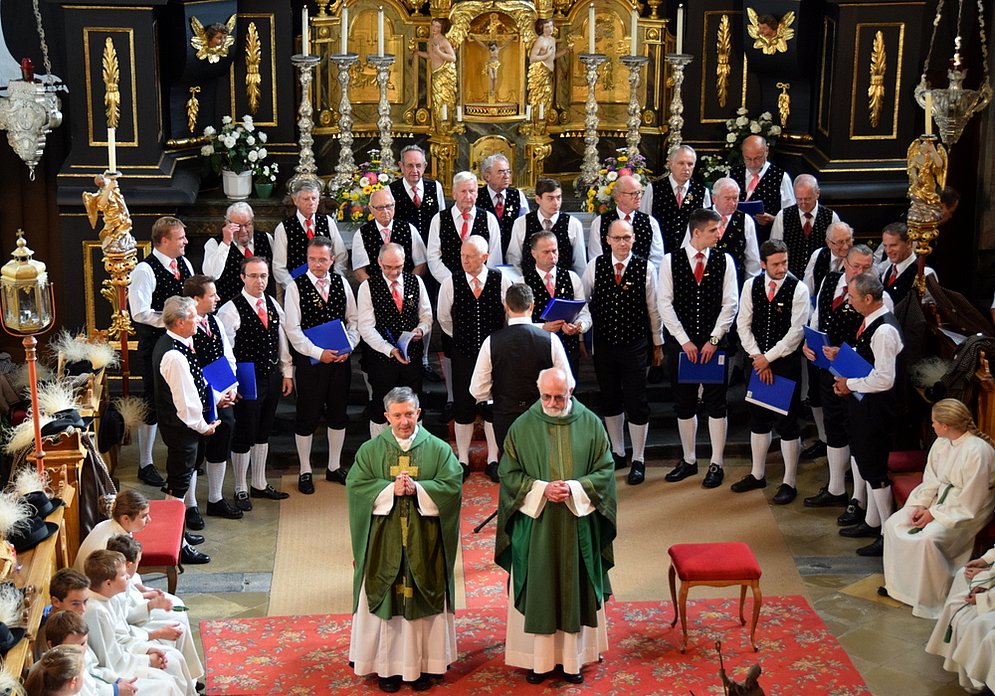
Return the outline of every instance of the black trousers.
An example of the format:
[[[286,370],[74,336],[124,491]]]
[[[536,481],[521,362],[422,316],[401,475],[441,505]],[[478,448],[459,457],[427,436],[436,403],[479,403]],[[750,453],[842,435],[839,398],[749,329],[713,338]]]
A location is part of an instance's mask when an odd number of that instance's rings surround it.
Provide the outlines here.
[[[247,453],[254,444],[264,444],[269,441],[282,388],[282,376],[278,367],[268,374],[256,372],[257,399],[253,400],[240,399],[233,407],[235,419],[235,425],[232,446],[232,451],[236,453]]]
[[[703,386],[702,395],[707,414],[710,418],[725,418],[727,414],[727,405],[726,396],[728,380],[728,370],[724,370],[723,383],[717,384],[679,383],[678,378],[678,372],[680,356],[683,352],[680,345],[673,341],[668,341],[666,345],[666,361],[675,399],[675,412],[678,419],[684,420],[693,418],[697,412],[699,386]]]
[[[819,369],[819,388],[822,404],[826,434],[826,444],[830,447],[839,448],[846,447],[851,444],[849,423],[850,418],[846,399],[837,396],[833,390],[835,379],[831,373],[823,369]]]
[[[822,396],[822,392],[819,386],[819,374],[823,370],[814,364],[815,363],[803,358],[806,364],[806,368],[808,372],[809,388],[808,395],[809,405],[814,408],[823,407]]]
[[[203,454],[206,440],[203,436],[187,427],[179,427],[167,425],[161,425],[158,432],[167,448],[166,469],[166,490],[169,495],[182,499],[186,494],[189,488],[191,475],[197,464]]]
[[[469,358],[454,350],[451,356],[452,364],[453,407],[454,420],[458,424],[473,424],[479,412],[487,422],[491,420],[487,410],[478,409],[476,399],[470,394],[469,389],[477,357]]]
[[[797,352],[776,360],[771,365],[771,370],[776,376],[791,379],[797,383],[786,416],[751,403],[747,403],[747,409],[751,433],[765,434],[775,430],[782,439],[786,441],[800,438],[800,430],[798,422],[798,417],[800,409],[800,388],[801,366]],[[747,364],[743,369],[752,370],[751,366]]]
[[[894,431],[896,407],[893,391],[874,394],[865,394],[863,400],[858,400],[853,394],[845,397],[849,418],[850,442],[851,452],[856,461],[859,473],[873,488],[881,488],[890,484],[887,473],[887,462],[891,447],[891,437]]]
[[[234,406],[217,410],[220,423],[213,434],[205,439],[205,450],[204,454],[208,462],[225,462],[230,455],[235,422]]]
[[[403,386],[409,387],[421,396],[423,376],[421,356],[412,359],[410,363],[405,365],[392,358],[387,358],[381,354],[377,356],[367,354],[366,361],[368,372],[368,377],[372,391],[371,401],[368,410],[371,421],[378,424],[386,423],[385,411],[383,399],[393,388]]]
[[[648,342],[644,338],[625,345],[618,345],[595,339],[593,360],[600,393],[599,398],[603,417],[612,417],[624,413],[628,421],[634,425],[643,425],[648,423],[650,413],[646,395],[646,375]]]
[[[298,354],[295,358],[295,383],[297,392],[295,422],[295,434],[305,436],[313,434],[322,416],[324,415],[328,429],[343,429],[348,425],[347,406],[351,380],[351,359],[341,363],[326,363],[311,364],[310,359]]]
[[[142,400],[148,406],[144,423],[148,425],[153,425],[157,423],[157,417],[155,403],[155,389],[153,351],[159,336],[139,338],[138,347],[135,353],[135,360],[132,367],[135,373],[142,379]]]

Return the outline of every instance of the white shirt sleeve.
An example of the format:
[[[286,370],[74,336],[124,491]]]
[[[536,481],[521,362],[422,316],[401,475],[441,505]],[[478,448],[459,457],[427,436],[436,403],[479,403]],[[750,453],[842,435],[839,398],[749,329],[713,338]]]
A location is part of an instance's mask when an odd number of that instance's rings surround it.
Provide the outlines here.
[[[676,257],[678,263],[686,262],[686,252],[682,251],[666,254],[659,272],[658,292],[658,311],[664,326],[669,334],[682,346],[690,340],[688,335],[684,330],[673,306],[674,298],[672,265]]]
[[[351,247],[352,255],[352,260],[351,264],[354,271],[369,266],[371,262],[363,241],[359,227],[354,234]]]
[[[283,222],[279,223],[274,231],[272,250],[273,254],[272,273],[276,282],[285,287],[293,280],[287,268],[287,236]]]
[[[782,176],[781,187],[780,185],[781,205],[781,209],[787,208],[796,204],[792,182],[786,171]]]
[[[567,378],[568,385],[572,390],[575,386],[575,382],[565,349],[558,335],[551,333],[551,357],[553,366],[563,371]]]
[[[164,328],[161,311],[152,310],[151,306],[152,296],[156,283],[153,271],[148,264],[138,263],[131,274],[131,283],[128,293],[128,304],[134,321],[159,328]],[[158,263],[157,259],[153,258],[150,253],[149,263]]]
[[[489,241],[489,255],[486,264],[488,267],[493,268],[503,263],[501,247],[501,234],[500,225],[495,215],[489,211],[478,208],[478,214],[485,213],[488,227]]]
[[[284,298],[284,310],[286,318],[285,327],[286,333],[290,343],[297,352],[310,358],[319,359],[323,351],[305,336],[301,327],[300,297],[297,283],[293,282],[286,288]]]
[[[721,338],[729,331],[735,318],[738,307],[738,287],[735,268],[732,258],[726,253],[726,267],[723,285],[722,306],[711,335]]]
[[[661,318],[657,296],[657,278],[658,274],[655,266],[651,263],[647,261],[646,280],[646,301],[652,337],[653,345],[658,346],[662,345],[663,341]]]
[[[525,234],[526,232],[526,220],[523,216],[516,219],[513,224],[505,262],[517,269],[521,270]]]
[[[582,333],[586,333],[591,327],[593,322],[590,311],[589,304],[585,304],[579,313],[574,323],[580,327]],[[586,301],[588,298],[582,281],[579,275],[572,271],[568,271],[574,290],[574,295],[573,299]],[[563,272],[562,270],[557,272]]]
[[[348,251],[340,234],[335,220],[333,217],[326,215],[329,231],[329,237],[332,242],[332,251],[334,255],[334,272],[344,276],[347,272],[349,264],[349,256]]]
[[[743,350],[748,358],[761,352],[752,331],[752,317],[753,313],[752,292],[753,283],[759,278],[750,278],[745,281],[741,294],[739,309],[736,321],[736,326]]]
[[[359,333],[363,340],[374,350],[388,356],[394,348],[376,329],[376,320],[369,289],[368,281],[364,281],[359,287],[357,300],[358,314],[358,327]]]
[[[189,365],[185,356],[177,350],[169,350],[163,356],[159,369],[161,375],[169,387],[177,417],[188,427],[198,433],[205,433],[210,427],[203,417],[204,406],[201,401],[193,378],[190,372]]]
[[[758,243],[756,233],[755,224],[751,216],[745,216],[744,233],[746,241],[744,265],[744,270],[748,277],[752,277],[760,275],[762,271],[760,264]]]
[[[204,246],[202,269],[204,275],[208,275],[216,279],[220,277],[224,270],[227,260],[231,245],[215,239],[209,239]]]
[[[653,200],[654,192],[654,186],[652,182],[648,182],[643,190],[643,194],[638,210],[645,213],[648,215],[652,215]]]
[[[427,252],[425,243],[417,229],[414,225],[408,223],[412,244],[412,261],[415,266],[423,265],[427,263]],[[402,221],[395,220],[394,225],[405,223]]]
[[[783,224],[784,208],[778,212],[772,224],[770,239],[783,240]]]
[[[593,219],[589,232],[588,243],[588,252],[587,257],[591,260],[595,259],[603,253],[600,237],[600,230],[601,216],[599,215]]]
[[[811,297],[816,295],[817,288],[815,288],[814,270],[816,261],[821,250],[821,248],[815,250],[810,257],[807,264],[804,272],[803,281],[808,290]]]
[[[874,365],[872,370],[865,378],[851,378],[846,380],[847,387],[852,391],[866,394],[886,391],[892,388],[895,382],[896,372],[896,357],[903,347],[901,339],[897,330],[889,324],[885,324],[878,327],[871,338],[871,346],[874,356]]]
[[[454,283],[458,280],[461,282],[466,282],[451,275],[442,282],[439,290],[437,306],[437,316],[440,326],[447,336],[453,337],[454,324],[452,314],[452,308],[454,297]]]
[[[440,283],[451,274],[449,270],[442,261],[441,254],[440,235],[441,215],[447,215],[451,214],[448,209],[443,208],[432,219],[430,223],[427,247],[427,262],[429,270],[433,277]]]
[[[490,336],[483,340],[474,368],[469,387],[469,392],[477,402],[485,402],[491,400],[492,378],[492,366],[490,354]]]
[[[573,247],[573,261],[572,270],[579,276],[583,275],[585,269],[588,261],[587,250],[584,243],[583,234],[583,226],[579,219],[571,215],[568,227],[568,237]]]
[[[651,230],[651,242],[648,259],[655,270],[660,267],[665,251],[662,236],[658,221],[650,215],[649,219]]]

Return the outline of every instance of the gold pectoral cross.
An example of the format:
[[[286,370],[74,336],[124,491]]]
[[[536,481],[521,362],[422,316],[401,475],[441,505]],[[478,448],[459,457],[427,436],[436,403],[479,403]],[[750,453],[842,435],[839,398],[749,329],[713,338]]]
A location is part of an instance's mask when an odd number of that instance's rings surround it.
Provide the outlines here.
[[[411,465],[411,457],[407,455],[402,455],[397,458],[398,463],[389,469],[390,475],[395,478],[402,472],[406,472],[413,479],[417,477],[420,467]],[[408,530],[408,523],[410,511],[410,502],[408,496],[402,496],[399,502],[402,534],[402,547],[407,548]]]

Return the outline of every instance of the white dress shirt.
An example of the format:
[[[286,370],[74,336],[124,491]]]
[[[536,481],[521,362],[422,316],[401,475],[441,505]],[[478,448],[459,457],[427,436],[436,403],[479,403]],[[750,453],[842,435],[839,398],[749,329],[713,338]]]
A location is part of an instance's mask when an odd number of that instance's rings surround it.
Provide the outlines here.
[[[647,214],[652,215],[654,188],[653,183],[650,182],[645,185],[643,197],[640,203],[639,210]],[[702,202],[694,202],[694,209],[702,208],[706,209],[712,207],[711,195],[706,185]],[[667,180],[676,199],[678,183],[673,177],[673,175],[668,175]],[[683,186],[684,190],[684,195],[686,196],[693,180],[689,179]],[[660,184],[663,182],[656,182]]]
[[[148,264],[138,263],[131,273],[131,284],[128,291],[128,304],[133,320],[137,322],[164,329],[161,310],[153,310],[151,306],[152,297],[156,287],[156,279],[152,269]],[[147,259],[149,263],[161,263],[164,268],[171,273],[169,266],[173,259],[154,248],[152,252]],[[193,267],[185,257],[180,257],[175,261],[185,264],[190,274],[194,273]]]
[[[280,321],[280,328],[278,334],[278,357],[282,377],[288,379],[293,378],[293,367],[286,332],[286,318],[283,308],[271,296],[270,298]],[[238,330],[241,324],[241,317],[233,299],[223,305],[217,312],[217,318],[224,325],[224,329],[231,338],[232,344],[236,343]],[[259,299],[250,295],[243,288],[241,294],[249,304],[254,312]]]
[[[243,257],[246,249],[233,240],[231,244],[212,238],[205,243],[202,267],[203,273],[216,279],[220,278],[225,268],[232,243]],[[273,249],[274,241],[272,235],[262,232],[254,232],[254,235],[265,235],[269,243],[271,249]],[[254,245],[250,245],[249,250],[255,253]]]
[[[672,263],[689,263],[693,271],[697,262],[694,257],[698,250],[686,244],[681,250],[665,255],[659,278],[659,314],[668,333],[682,346],[691,340],[680,321],[674,308],[674,293]],[[723,280],[721,309],[710,335],[720,339],[730,330],[738,307],[738,289],[735,268],[731,257],[726,253],[726,266]],[[706,267],[713,249],[705,247],[702,251]]]
[[[440,210],[444,210],[446,206],[444,192],[441,182],[436,180],[431,183],[435,188],[435,198],[439,206]],[[405,192],[413,203],[413,186],[404,178],[401,179]],[[419,196],[421,200],[425,200],[425,191],[426,183],[425,179],[421,179],[418,184]]]
[[[555,288],[559,272],[564,272],[568,273],[574,290],[574,295],[572,299],[576,300],[587,301],[587,299],[584,286],[580,276],[572,271],[563,271],[554,265],[549,272],[552,277],[552,282]],[[581,333],[586,333],[592,326],[592,320],[589,307],[589,304],[585,304],[574,321],[573,323],[579,327]],[[536,267],[536,271],[545,284],[545,272]]]
[[[784,172],[780,184],[781,209],[792,206],[796,203],[792,182],[787,172]],[[759,173],[759,179],[762,180],[770,166],[770,162],[766,160]],[[744,192],[751,181],[753,175],[748,169],[745,171]],[[774,214],[770,211],[764,210],[765,213]],[[746,199],[751,200],[752,196]]]
[[[752,216],[748,215],[743,215],[744,229],[744,235],[746,242],[744,250],[744,271],[748,278],[758,276],[762,271],[760,264],[759,251],[759,247],[756,234],[756,227]],[[686,233],[682,241],[682,247],[688,246],[690,242],[690,229],[686,228]],[[725,218],[726,224],[731,216],[721,216]]]
[[[784,218],[784,212],[786,208],[782,207],[782,210],[778,212],[772,225],[770,239],[783,239]],[[816,217],[818,216],[820,206],[817,202],[815,206],[810,212],[812,225],[814,226]],[[804,227],[806,221],[805,214],[798,208],[796,212],[801,226]],[[839,216],[833,210],[830,225],[839,222]]]
[[[177,417],[188,427],[198,433],[204,434],[210,429],[210,425],[204,418],[203,412],[206,406],[202,402],[191,372],[187,356],[174,347],[164,353],[159,368],[159,372],[169,387]],[[193,338],[183,338],[167,329],[166,334],[171,338],[182,343],[193,350]]]
[[[389,356],[396,346],[390,342],[376,330],[376,319],[369,288],[369,280],[360,285],[357,298],[358,318],[358,327],[360,336],[372,349]],[[419,276],[414,276],[420,290],[418,311],[419,323],[415,328],[420,329],[424,338],[430,330],[433,320],[432,308],[423,283]],[[399,291],[403,297],[404,291],[404,275],[399,275],[397,281]],[[381,273],[382,277],[390,288],[392,282]]]
[[[847,293],[848,284],[845,273],[839,277],[833,296],[834,299],[842,294],[845,303],[849,303],[849,299]],[[818,302],[815,302],[813,308],[808,324],[812,328],[818,330],[819,326],[819,311]],[[890,296],[885,292],[882,296],[884,307],[889,311],[894,311],[894,304]],[[819,290],[821,291],[821,285]]]
[[[809,294],[804,283],[798,282],[791,300],[791,319],[790,328],[784,336],[763,354],[770,363],[797,350],[804,337],[804,326],[808,318],[810,309]],[[737,317],[737,329],[743,349],[748,357],[760,354],[760,348],[752,331],[753,305],[752,293],[754,283],[759,282],[763,283],[765,293],[769,290],[771,281],[775,283],[774,294],[780,291],[785,279],[776,281],[765,274],[748,279],[745,283],[740,298],[739,311]]]
[[[818,288],[815,287],[814,271],[816,262],[822,250],[821,248],[815,250],[810,257],[804,272],[803,281],[807,287],[811,296],[815,297]],[[835,256],[830,248],[830,258],[829,271],[832,272],[843,270],[843,264],[844,258]]]
[[[296,281],[287,287],[284,299],[284,308],[286,319],[286,332],[289,342],[297,352],[319,361],[324,349],[317,346],[305,335],[301,325],[300,296]],[[345,299],[345,315],[341,319],[351,348],[355,349],[359,343],[357,304],[351,288],[345,278],[335,273],[329,273],[324,277],[331,283],[342,283]],[[309,270],[306,276],[319,292],[318,279]]]
[[[578,218],[571,216],[568,226],[568,238],[573,248],[573,256],[571,268],[578,276],[583,274],[587,263],[587,255],[583,237],[583,226]],[[511,237],[507,251],[506,263],[513,266],[521,271],[523,253],[526,231],[526,221],[524,217],[519,217],[515,222],[512,228]],[[550,217],[551,229],[556,225],[562,212]],[[538,212],[539,221],[541,226],[544,217],[542,213]]]
[[[896,375],[896,357],[903,347],[903,343],[899,331],[889,324],[883,324],[877,328],[871,338],[870,344],[874,355],[874,362],[872,371],[864,378],[851,378],[846,380],[846,385],[851,391],[865,394],[883,392],[889,390],[894,386]],[[877,319],[890,311],[887,307],[882,306],[865,318],[864,323],[868,327]]]
[[[427,246],[427,261],[430,271],[435,279],[441,284],[451,273],[442,260],[440,237],[441,215],[448,215],[452,217],[457,234],[461,231],[464,222],[461,211],[454,205],[448,210],[442,210],[434,216],[430,223],[429,236]],[[499,224],[494,214],[474,206],[469,212],[470,216],[468,222],[471,232],[477,215],[482,214],[486,215],[489,239],[488,243],[489,247],[488,256],[486,263],[488,267],[494,268],[502,264],[501,239],[501,233]]]
[[[523,217],[530,212],[529,199],[523,191],[519,188],[518,192],[519,200],[519,217]],[[485,193],[490,197],[491,204],[496,208],[496,198],[499,193],[487,185],[484,189]],[[508,203],[507,198],[508,196],[507,189],[501,193],[504,195],[504,203],[507,208]]]
[[[286,288],[293,280],[291,274],[292,268],[287,268],[287,234],[282,221],[276,227],[273,237],[273,253],[272,272],[276,282]],[[332,243],[332,252],[334,256],[334,272],[344,276],[348,268],[348,252],[337,228],[336,222],[331,216],[325,215],[328,223],[328,233]],[[299,211],[294,212],[303,229],[306,218]],[[314,222],[315,235],[318,236],[316,220]],[[320,213],[315,213],[314,218],[318,217]]]
[[[353,270],[364,268],[374,263],[379,252],[379,248],[375,250],[372,259],[369,252],[365,247],[361,232],[357,229],[353,237],[351,249],[352,255],[352,266]],[[412,242],[411,255],[412,262],[416,267],[427,262],[425,244],[414,225],[407,223],[395,217],[389,229],[394,230],[396,225],[408,225]],[[383,240],[385,228],[381,227],[379,223],[374,221]]]

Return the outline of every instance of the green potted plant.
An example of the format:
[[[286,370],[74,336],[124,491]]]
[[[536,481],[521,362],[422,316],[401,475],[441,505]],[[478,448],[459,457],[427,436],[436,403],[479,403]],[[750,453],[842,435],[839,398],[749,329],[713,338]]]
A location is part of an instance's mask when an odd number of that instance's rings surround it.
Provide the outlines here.
[[[268,198],[272,195],[275,185],[278,171],[278,164],[274,162],[269,164],[257,164],[254,171],[254,187],[257,198],[264,199]]]
[[[267,138],[265,133],[256,129],[251,116],[245,115],[240,122],[235,122],[232,117],[225,115],[222,120],[222,127],[217,131],[212,125],[205,128],[204,135],[208,142],[202,147],[201,154],[207,158],[210,166],[217,173],[221,173],[223,186],[226,196],[235,200],[243,200],[249,197],[252,190],[253,173],[259,165],[267,156],[265,145]]]

